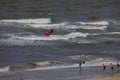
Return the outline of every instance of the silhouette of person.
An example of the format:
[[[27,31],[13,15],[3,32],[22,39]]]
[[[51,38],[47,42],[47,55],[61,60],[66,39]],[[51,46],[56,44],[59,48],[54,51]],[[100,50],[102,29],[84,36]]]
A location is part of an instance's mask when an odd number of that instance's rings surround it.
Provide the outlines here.
[[[85,64],[85,60],[83,60],[83,64]]]
[[[103,70],[106,70],[106,66],[103,62]]]
[[[120,66],[118,62],[117,65],[118,69]]]
[[[120,67],[119,63],[117,61],[117,68],[119,72],[119,67]]]
[[[53,33],[53,29],[51,29],[51,33]]]
[[[80,70],[81,68],[82,62],[80,60],[79,65]]]
[[[112,62],[110,65],[111,65],[111,69],[113,72],[114,68]]]

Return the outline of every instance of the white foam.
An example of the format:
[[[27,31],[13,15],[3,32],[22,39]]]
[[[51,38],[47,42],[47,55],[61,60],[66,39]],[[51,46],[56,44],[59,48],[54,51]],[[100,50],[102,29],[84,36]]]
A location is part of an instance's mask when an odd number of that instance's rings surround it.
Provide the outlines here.
[[[27,39],[28,40],[23,39],[10,38],[8,39],[1,39],[0,42],[4,45],[23,45],[21,46],[26,45],[48,45],[50,44],[45,44],[47,43],[40,41],[42,42],[38,41],[40,42],[33,40],[31,40]]]
[[[115,35],[113,34],[120,35],[120,32],[105,32],[107,33],[103,33],[93,34],[91,35],[106,35],[104,34],[109,35],[113,35],[111,34]]]
[[[66,23],[68,22],[61,22],[63,23],[51,24],[27,24],[30,26],[36,28],[40,28],[51,29],[52,28],[57,29],[62,27],[68,24]]]
[[[88,30],[95,29],[104,30],[108,27],[106,26],[83,26],[71,25],[66,22],[61,22],[63,23],[53,24],[27,24],[30,26],[35,28],[39,28],[52,29],[50,28],[57,29],[90,29]]]
[[[82,37],[86,37],[91,34],[87,33],[84,33],[78,32],[73,32],[64,36],[70,38]]]
[[[34,35],[30,34],[25,36],[24,35],[16,34],[4,34],[4,36],[10,36],[6,39],[0,39],[0,43],[6,45],[48,45],[52,43],[46,44],[47,43],[43,41],[48,41],[63,40],[67,40],[74,39],[78,37],[88,37],[86,36],[90,34],[86,33],[74,32],[71,33],[64,35],[50,35],[49,37],[45,35],[43,36]]]
[[[67,40],[74,39],[78,37],[82,37],[85,38],[89,35],[95,35],[110,34],[120,34],[120,32],[112,32],[106,33],[92,34],[87,33],[75,32],[71,32],[71,33],[63,35],[52,35],[48,37],[49,36],[43,35],[45,36],[41,35],[43,36],[34,35],[30,34],[26,36],[24,36],[17,34],[7,34],[7,36],[11,37],[7,39],[2,39],[0,40],[2,44],[3,43],[11,44],[24,45],[32,45],[43,44],[45,43],[40,41],[47,41],[62,40]],[[92,41],[88,40],[84,39],[86,40],[84,40],[82,39],[78,41],[78,44],[85,43],[95,43],[98,41],[90,40]],[[111,39],[110,37],[109,39]]]
[[[72,33],[65,35],[52,35],[48,37],[49,36],[40,36],[32,35],[24,37],[25,36],[22,37],[18,36],[14,36],[11,38],[15,39],[19,39],[30,40],[66,40],[73,39],[77,37],[88,37],[86,36],[90,34],[87,33],[75,32],[72,32]]]
[[[49,18],[42,18],[38,19],[8,19],[0,20],[0,24],[5,25],[11,26],[26,27],[40,28],[51,29],[51,28],[58,29],[98,29],[103,30],[107,28],[107,24],[108,25],[110,24],[106,21],[102,21],[92,22],[76,22],[81,24],[85,26],[83,26],[73,25],[72,25],[67,22],[63,22],[55,24],[51,24],[51,19]],[[89,25],[88,27],[84,25]],[[90,25],[93,25],[95,26],[91,26]]]
[[[75,23],[79,23],[83,25],[109,25],[109,22],[105,21],[97,21],[93,22],[77,22]]]
[[[0,22],[4,22],[13,23],[19,23],[32,24],[36,24],[47,23],[51,23],[51,19],[49,18],[41,18],[39,19],[8,19],[0,20]]]
[[[10,71],[9,70],[10,68],[9,67],[5,67],[1,68],[0,66],[0,72]]]
[[[116,63],[117,62],[119,62],[108,58],[97,58],[99,59],[91,60],[84,63],[86,64],[82,64],[82,67],[97,66],[102,66],[103,62],[105,65],[110,65],[111,62],[114,66]],[[40,67],[32,69],[27,69],[27,71],[40,70],[44,70],[55,69],[66,68],[70,68],[79,67],[79,64],[77,63],[69,65],[68,64],[64,65],[58,65],[52,66]],[[76,56],[75,55],[75,57],[76,57]]]
[[[52,61],[39,62],[35,62],[34,64],[36,64],[38,66],[45,66],[50,65],[61,64],[63,62],[58,61],[54,61],[50,60]]]
[[[83,29],[95,29],[104,30],[108,27],[106,26],[98,26],[100,27],[94,26],[84,26]]]
[[[77,67],[78,65],[79,64],[75,64],[71,65],[59,65],[46,67],[41,67],[43,68],[39,67],[34,69],[27,69],[27,71],[28,71],[41,70],[45,70],[54,69],[67,68]]]
[[[95,30],[96,29],[100,30],[104,30],[108,27],[106,26],[85,26],[87,25],[82,26],[72,25],[68,25],[66,26],[65,27],[65,28],[70,29],[82,29]]]
[[[50,36],[49,37],[47,36],[34,36],[22,37],[16,36],[12,38],[14,39],[18,39],[31,40],[51,40],[49,41],[54,40],[67,40],[67,38],[61,36],[54,35]]]
[[[105,33],[106,34],[120,34],[120,32],[108,32],[110,33]],[[103,34],[104,34],[104,33],[103,33]]]
[[[49,18],[41,18],[39,19],[8,19],[0,20],[0,25],[12,26],[16,27],[20,27],[21,29],[21,27],[30,28],[28,27],[32,28],[30,27],[34,28],[38,28],[51,29],[51,28],[56,29],[68,29],[66,30],[71,29],[90,29],[88,30],[94,29],[105,30],[109,24],[107,21],[103,21],[91,22],[76,22],[82,24],[82,26],[79,26],[75,24],[70,24],[69,22],[65,22],[57,23],[55,24],[51,23],[51,19]]]

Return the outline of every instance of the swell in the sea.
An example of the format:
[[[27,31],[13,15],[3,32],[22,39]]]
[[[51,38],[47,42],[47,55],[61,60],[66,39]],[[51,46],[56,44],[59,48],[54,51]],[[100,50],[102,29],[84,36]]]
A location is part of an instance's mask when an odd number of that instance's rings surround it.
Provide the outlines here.
[[[64,40],[68,40],[68,41],[72,39],[76,40],[78,38],[93,38],[93,41],[93,42],[98,41],[99,43],[99,40],[94,40],[96,38],[104,38],[103,40],[103,42],[105,38],[109,40],[108,41],[113,39],[113,41],[119,41],[119,37],[120,33],[119,31],[110,31],[108,30],[111,24],[115,23],[116,22],[114,20],[113,22],[108,20],[109,21],[103,21],[85,22],[80,21],[74,22],[67,22],[55,23],[57,24],[52,23],[51,19],[49,18],[42,18],[38,19],[8,19],[0,20],[0,25],[3,26],[3,30],[6,30],[10,28],[10,31],[9,29],[7,34],[7,32],[2,32],[1,30],[1,35],[0,43],[3,44],[10,44],[8,43],[15,45],[22,45],[22,41],[23,43],[23,45],[33,45],[35,44],[36,46],[38,41],[42,44],[41,40],[42,41],[49,41]],[[55,33],[49,37],[45,36],[44,32],[50,29],[54,29]],[[17,31],[12,30],[12,28],[18,28]],[[90,41],[86,39],[88,42]],[[78,41],[78,43],[82,43],[80,42]],[[120,24],[118,23],[116,21],[117,24]],[[84,40],[83,43],[85,43]],[[119,27],[118,28],[119,30]]]
[[[62,46],[62,48],[70,48],[69,50],[77,48],[79,51],[79,48],[84,48],[85,46],[85,50],[86,52],[86,47],[92,48],[91,45],[94,46],[94,45],[101,49],[101,51],[102,51],[102,47],[104,48],[106,45],[108,49],[108,50],[96,53],[97,50],[92,50],[95,52],[93,53],[91,52],[92,55],[88,55],[89,53],[89,51],[87,55],[73,55],[69,53],[68,57],[64,56],[65,57],[63,61],[61,60],[48,60],[39,62],[32,62],[24,64],[9,66],[4,66],[0,68],[0,71],[4,71],[21,70],[37,70],[52,69],[61,68],[74,67],[78,67],[78,63],[75,61],[79,61],[81,58],[82,60],[84,59],[86,60],[86,64],[83,65],[86,66],[99,66],[103,63],[109,64],[110,62],[115,63],[118,61],[108,58],[107,58],[95,56],[97,54],[105,54],[103,55],[110,53],[111,54],[116,53],[116,56],[119,52],[119,44],[118,47],[115,49],[110,49],[120,43],[120,40],[119,35],[120,37],[119,26],[119,21],[115,20],[102,20],[90,22],[77,21],[73,22],[69,22],[53,23],[52,22],[50,18],[42,18],[38,19],[8,19],[0,20],[0,44],[2,46],[25,46],[30,46],[49,45],[55,48],[55,50],[57,50],[61,51],[61,49],[56,47],[56,46],[59,42],[59,46]],[[49,37],[47,37],[44,33],[50,29],[54,29],[54,34]],[[70,60],[72,63],[66,62]],[[109,45],[111,47],[109,48],[108,47]],[[109,50],[111,51],[109,52],[107,51]],[[50,53],[49,55],[46,55],[49,57]],[[102,44],[106,43],[105,44],[105,45]],[[97,47],[92,47],[95,48]],[[57,52],[56,55],[58,54]]]

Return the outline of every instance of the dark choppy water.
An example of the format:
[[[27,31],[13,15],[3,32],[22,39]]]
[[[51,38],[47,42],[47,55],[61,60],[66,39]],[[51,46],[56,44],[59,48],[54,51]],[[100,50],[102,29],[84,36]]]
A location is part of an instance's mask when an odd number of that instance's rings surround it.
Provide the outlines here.
[[[0,0],[0,19],[1,17],[0,24],[0,66],[8,66],[22,64],[27,64],[33,62],[39,62],[34,64],[35,65],[45,65],[64,64],[64,62],[73,64],[77,62],[78,60],[83,59],[89,62],[94,65],[104,62],[108,63],[112,61],[119,61],[120,59],[120,8],[119,10],[120,5],[120,1],[118,0]],[[49,37],[47,37],[44,33],[50,29],[54,29],[54,34]]]

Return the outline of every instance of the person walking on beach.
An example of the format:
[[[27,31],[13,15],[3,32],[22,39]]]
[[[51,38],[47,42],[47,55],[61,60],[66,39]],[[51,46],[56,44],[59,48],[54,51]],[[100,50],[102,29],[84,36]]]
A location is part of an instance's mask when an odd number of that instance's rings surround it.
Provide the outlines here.
[[[106,70],[106,66],[103,62],[103,71],[105,71]]]

